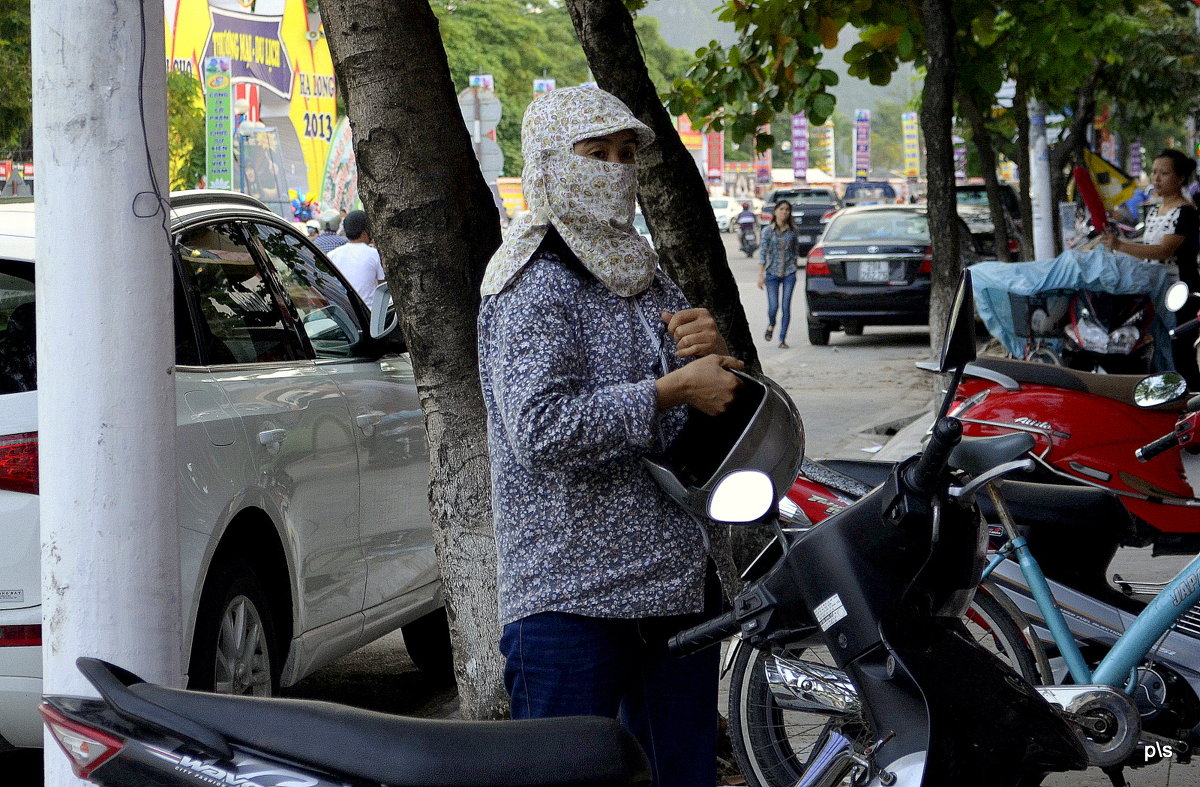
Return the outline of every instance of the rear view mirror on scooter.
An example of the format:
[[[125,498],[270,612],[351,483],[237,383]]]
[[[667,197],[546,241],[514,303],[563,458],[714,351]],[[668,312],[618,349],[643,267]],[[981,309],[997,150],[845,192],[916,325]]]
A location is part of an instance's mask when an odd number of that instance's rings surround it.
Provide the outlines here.
[[[1187,394],[1187,384],[1183,376],[1176,372],[1165,372],[1146,377],[1137,383],[1133,393],[1134,402],[1140,407],[1153,407],[1177,400]]]
[[[962,367],[976,358],[976,346],[974,330],[975,313],[970,270],[964,270],[952,305],[938,365],[938,371],[946,373]]]
[[[1188,287],[1184,282],[1180,281],[1175,283],[1168,288],[1164,300],[1167,309],[1173,312],[1178,312],[1184,307],[1190,295]]]

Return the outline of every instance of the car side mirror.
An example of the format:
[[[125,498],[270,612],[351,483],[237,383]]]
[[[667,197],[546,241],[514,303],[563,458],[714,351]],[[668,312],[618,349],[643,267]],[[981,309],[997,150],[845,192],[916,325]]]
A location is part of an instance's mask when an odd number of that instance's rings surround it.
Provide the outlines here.
[[[389,338],[399,329],[399,321],[387,282],[377,285],[371,303],[370,333],[371,337],[377,340]]]

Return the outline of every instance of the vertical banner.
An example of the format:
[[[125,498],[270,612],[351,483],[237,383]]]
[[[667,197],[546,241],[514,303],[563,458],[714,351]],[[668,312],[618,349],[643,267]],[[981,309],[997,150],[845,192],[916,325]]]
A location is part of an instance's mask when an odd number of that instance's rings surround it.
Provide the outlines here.
[[[809,163],[809,126],[805,112],[792,115],[792,138],[793,176],[796,181],[804,183],[807,179],[807,174]]]
[[[954,168],[954,172],[956,180],[965,180],[967,177],[967,149],[965,141],[961,136],[956,134],[952,136]]]
[[[473,74],[469,76],[468,87],[477,87],[489,91],[495,91],[494,76],[491,74]]]
[[[231,58],[227,56],[212,56],[205,58],[204,86],[206,117],[206,183],[208,188],[219,189],[233,189],[233,135]]]
[[[13,163],[12,159],[0,160],[0,181],[6,181],[11,178]]]
[[[822,163],[822,167],[829,178],[836,178],[836,160],[835,131],[832,118],[830,118],[819,128],[820,136],[820,141],[824,146],[824,154]]]
[[[552,91],[556,88],[556,80],[551,78],[533,79],[533,96],[535,99],[545,95]]]
[[[920,150],[917,112],[907,112],[902,114],[902,130],[904,170],[906,178],[919,178]]]
[[[724,135],[723,131],[706,133],[707,149],[707,174],[709,182],[719,183],[723,180],[724,166]]]
[[[864,181],[868,179],[870,174],[870,136],[871,114],[870,110],[862,109],[857,109],[855,113],[855,180]]]
[[[1143,148],[1141,140],[1137,138],[1131,146],[1129,160],[1129,173],[1132,178],[1137,179],[1142,176],[1144,164],[1143,163]]]

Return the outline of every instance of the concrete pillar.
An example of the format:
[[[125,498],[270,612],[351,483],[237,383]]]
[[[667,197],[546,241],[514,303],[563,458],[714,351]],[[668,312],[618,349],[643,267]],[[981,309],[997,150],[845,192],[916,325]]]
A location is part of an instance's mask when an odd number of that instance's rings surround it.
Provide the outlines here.
[[[38,176],[36,262],[44,690],[48,693],[95,694],[73,665],[79,655],[102,656],[153,680],[180,686],[183,672],[174,446],[175,408],[172,273],[165,201],[168,197],[163,5],[161,0],[32,0],[33,113]],[[46,737],[46,786],[77,784],[60,749]]]
[[[1039,102],[1031,101],[1029,105],[1030,131],[1030,190],[1033,209],[1033,226],[1034,260],[1047,260],[1055,257],[1055,244],[1053,234],[1053,211],[1055,207],[1052,200],[1049,166],[1049,152],[1046,131],[1044,110]]]

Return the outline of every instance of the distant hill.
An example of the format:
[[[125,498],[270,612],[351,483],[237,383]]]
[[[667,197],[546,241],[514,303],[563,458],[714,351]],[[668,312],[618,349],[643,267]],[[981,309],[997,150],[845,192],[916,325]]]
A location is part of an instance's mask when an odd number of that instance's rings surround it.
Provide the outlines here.
[[[726,46],[736,42],[736,34],[731,24],[720,22],[713,11],[722,4],[717,0],[649,0],[647,6],[638,13],[658,19],[662,36],[667,43],[692,53],[714,40]],[[838,47],[825,53],[822,65],[839,73],[840,81],[831,91],[837,99],[839,111],[851,118],[857,108],[874,109],[878,100],[906,103],[920,92],[921,84],[913,81],[916,71],[910,64],[903,64],[888,86],[876,87],[865,81],[848,77],[844,54],[858,38],[852,30],[842,32]]]

